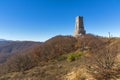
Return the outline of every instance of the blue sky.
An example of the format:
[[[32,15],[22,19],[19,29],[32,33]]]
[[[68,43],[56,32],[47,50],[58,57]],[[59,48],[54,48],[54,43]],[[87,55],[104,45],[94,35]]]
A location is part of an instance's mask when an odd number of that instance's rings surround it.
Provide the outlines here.
[[[120,38],[120,0],[0,0],[0,38],[12,40],[25,40],[40,41],[44,41],[54,36],[59,35],[73,35],[75,22],[75,17],[78,16],[83,16],[84,18],[84,25],[87,33],[91,33],[96,35],[107,36],[109,31],[113,36],[119,36]]]

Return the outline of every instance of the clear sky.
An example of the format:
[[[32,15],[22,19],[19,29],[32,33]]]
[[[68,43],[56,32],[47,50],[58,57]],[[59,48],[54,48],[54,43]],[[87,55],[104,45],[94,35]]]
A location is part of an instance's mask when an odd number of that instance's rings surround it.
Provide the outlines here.
[[[108,32],[109,32],[114,36],[119,36],[120,38],[120,0],[0,0],[0,38],[11,40],[25,40],[40,41],[44,41],[54,36],[59,35],[73,35],[75,22],[75,17],[78,16],[83,16],[84,18],[84,25],[87,33],[92,33],[98,35],[104,36],[108,36]]]

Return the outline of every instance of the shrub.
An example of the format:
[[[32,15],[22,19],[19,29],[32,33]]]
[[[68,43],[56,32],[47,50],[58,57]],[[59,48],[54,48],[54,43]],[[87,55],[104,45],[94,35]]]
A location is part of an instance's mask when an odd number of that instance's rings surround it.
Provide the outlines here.
[[[90,34],[86,34],[86,35],[78,37],[78,40],[75,47],[78,48],[83,51],[86,50],[94,50],[94,49],[103,45],[107,42],[101,39],[101,38]]]
[[[75,60],[79,58],[81,56],[81,52],[77,53],[70,53],[67,57],[67,61],[71,61],[70,62]]]
[[[54,37],[48,40],[41,45],[34,48],[32,53],[38,61],[38,62],[41,61],[48,61],[52,59],[54,59],[60,56],[61,55],[75,51],[77,49],[75,47],[77,40],[75,37],[69,36],[58,36]]]
[[[117,49],[118,50],[115,46],[113,47],[108,48],[110,47],[104,47],[93,51],[92,57],[86,59],[89,59],[89,62],[86,62],[89,64],[86,64],[88,68],[87,68],[90,74],[92,74],[92,76],[98,80],[108,80],[112,79],[112,78],[116,80],[117,77],[118,79],[120,72],[119,73],[119,68],[120,66],[118,61],[116,61],[116,60],[118,53]]]
[[[14,55],[9,58],[8,59],[6,63],[8,65],[8,69],[10,69],[7,71],[11,72],[12,71],[14,72],[19,71],[17,72],[21,71],[24,71],[30,69],[36,65],[35,61],[33,60],[35,59],[33,59],[31,54],[16,54]]]

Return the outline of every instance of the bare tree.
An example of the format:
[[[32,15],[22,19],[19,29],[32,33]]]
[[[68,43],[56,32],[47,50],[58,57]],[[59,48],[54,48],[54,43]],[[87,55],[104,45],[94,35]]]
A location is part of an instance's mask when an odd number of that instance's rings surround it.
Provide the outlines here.
[[[8,59],[6,63],[8,66],[8,71],[11,71],[9,72],[14,71],[24,71],[29,69],[35,66],[35,63],[33,59],[31,54],[17,54],[15,55],[14,55]]]
[[[102,48],[97,49],[93,51],[92,52],[92,57],[88,60],[92,61],[90,63],[92,64],[87,65],[89,72],[98,80],[110,80],[111,78],[114,79],[118,77],[118,74],[120,74],[118,71],[119,70],[118,63],[117,61],[116,63],[116,58],[118,53],[117,49],[118,51],[117,47],[111,47],[113,48],[108,47],[110,48],[106,47],[102,47]]]

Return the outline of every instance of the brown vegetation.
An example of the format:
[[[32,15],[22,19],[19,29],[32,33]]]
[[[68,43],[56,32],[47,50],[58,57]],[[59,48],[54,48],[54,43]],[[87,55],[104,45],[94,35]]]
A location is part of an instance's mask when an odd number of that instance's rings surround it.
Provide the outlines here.
[[[102,40],[102,37],[95,36],[91,34],[88,34],[78,37],[77,41],[78,39],[77,43],[78,42],[76,45],[77,48],[83,51],[86,50],[90,50],[90,51],[102,46],[105,44],[106,44],[107,41],[104,37]]]
[[[37,58],[38,59],[41,61],[42,60],[50,60],[55,58],[63,54],[69,53],[76,50],[75,45],[77,41],[76,38],[75,38],[71,36],[58,36],[54,37],[50,39],[41,45],[37,47],[33,50],[33,56],[34,54]]]
[[[33,48],[37,45],[40,45],[42,43],[38,42],[24,41],[7,41],[3,43],[0,42],[0,63],[2,63],[6,61],[6,59],[13,55],[17,53],[21,53],[19,54],[25,53],[29,50]],[[27,50],[27,51],[26,52],[26,50]]]
[[[94,77],[95,78],[98,80],[103,80],[118,79],[116,78],[120,77],[120,71],[119,73],[120,67],[119,62],[116,61],[119,51],[118,47],[116,46],[108,46],[108,43],[106,46],[104,43],[104,45],[97,47],[93,50],[91,52],[91,57],[87,58],[88,60],[86,61],[90,61],[86,64],[84,65],[86,65],[88,70],[89,70],[90,74],[92,74]]]
[[[116,58],[117,58],[120,52],[119,47],[120,49],[120,41],[119,39],[109,38],[111,39],[92,35],[91,34],[87,34],[77,38],[70,36],[56,36],[50,39],[38,46],[33,49],[28,50],[21,54],[17,54],[13,56],[10,57],[5,63],[0,65],[0,73],[22,72],[25,72],[21,74],[19,73],[18,73],[12,77],[10,76],[12,75],[7,76],[1,75],[6,79],[10,77],[12,78],[10,80],[14,79],[23,80],[27,78],[27,79],[42,80],[64,80],[63,77],[68,74],[72,72],[77,72],[73,69],[75,68],[79,70],[80,67],[80,72],[78,72],[79,74],[75,74],[78,76],[74,79],[78,80],[83,79],[87,79],[89,80],[89,76],[93,79],[101,80],[106,79],[104,80],[108,80],[112,78],[118,78],[120,73],[119,71],[120,69],[119,63]],[[81,73],[84,69],[86,74],[86,76]],[[72,62],[66,61],[69,60],[67,59],[72,60]],[[76,54],[80,52],[83,54]],[[3,78],[1,77],[0,77],[1,80]],[[69,79],[67,80],[71,80],[73,79]],[[74,54],[69,54],[72,53]],[[74,74],[73,75],[75,78]]]
[[[36,66],[36,63],[33,58],[31,54],[16,54],[7,59],[7,61],[3,64],[1,64],[0,68],[1,66],[0,71],[1,74],[11,72],[21,72],[22,70],[22,72],[26,70],[30,69],[35,66]]]

